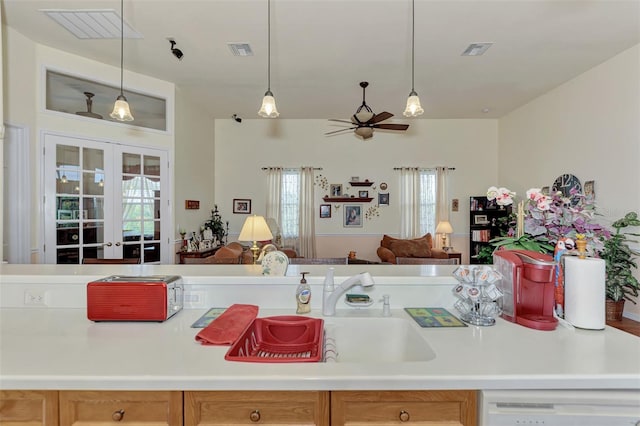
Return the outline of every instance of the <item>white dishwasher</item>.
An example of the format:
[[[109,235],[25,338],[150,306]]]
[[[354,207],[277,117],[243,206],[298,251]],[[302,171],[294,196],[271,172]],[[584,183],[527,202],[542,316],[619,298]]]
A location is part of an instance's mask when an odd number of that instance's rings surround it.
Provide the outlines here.
[[[487,390],[481,392],[480,411],[480,426],[521,426],[525,425],[552,426],[640,426],[640,390]]]

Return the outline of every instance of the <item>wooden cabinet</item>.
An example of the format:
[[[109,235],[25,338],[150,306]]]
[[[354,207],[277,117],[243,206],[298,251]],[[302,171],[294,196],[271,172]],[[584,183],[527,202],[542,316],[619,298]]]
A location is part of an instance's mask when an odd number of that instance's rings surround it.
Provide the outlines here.
[[[477,421],[477,391],[457,390],[441,391],[184,391],[37,391],[0,391],[0,424],[4,426],[90,426],[122,423],[137,426],[254,425],[309,425],[328,426],[373,424],[378,425],[396,425],[401,424],[426,426],[445,425],[475,426]]]
[[[182,392],[178,391],[59,391],[60,426],[101,425],[123,423],[130,425],[151,425],[156,426],[165,425],[178,426],[182,425],[183,409]]]
[[[42,391],[28,390],[24,391],[12,390],[2,390],[0,393],[0,424],[4,426],[18,426],[23,425],[34,426],[38,425],[47,426],[58,426],[58,391]]]
[[[258,391],[252,392],[228,391],[205,391],[201,392],[185,392],[185,426],[206,425],[249,425],[253,424],[276,425],[328,425],[329,413],[329,392],[315,391]]]
[[[372,424],[379,425],[396,425],[400,424],[413,425],[456,425],[475,426],[477,421],[477,396],[475,391],[457,390],[445,391],[335,391],[331,393],[331,426]]]

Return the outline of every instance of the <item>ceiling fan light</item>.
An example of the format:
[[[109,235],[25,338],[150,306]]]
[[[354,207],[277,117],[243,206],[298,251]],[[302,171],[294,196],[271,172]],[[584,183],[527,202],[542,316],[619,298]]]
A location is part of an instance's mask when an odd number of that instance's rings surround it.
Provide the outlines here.
[[[131,113],[129,105],[125,96],[123,95],[119,95],[114,105],[114,108],[110,115],[110,117],[116,120],[121,121],[133,121],[134,119]]]
[[[258,115],[262,117],[269,118],[277,118],[279,115],[279,113],[276,106],[275,99],[271,91],[267,91],[264,96],[260,110],[258,111]]]
[[[415,117],[423,114],[424,112],[423,108],[421,107],[420,100],[416,92],[412,91],[408,97],[406,107],[403,115],[407,117]]]
[[[360,127],[355,130],[355,134],[362,137],[363,139],[367,139],[372,137],[373,133],[373,128],[369,127]]]
[[[360,123],[365,123],[372,119],[374,117],[374,113],[370,111],[362,110],[360,111],[355,113],[354,116]]]

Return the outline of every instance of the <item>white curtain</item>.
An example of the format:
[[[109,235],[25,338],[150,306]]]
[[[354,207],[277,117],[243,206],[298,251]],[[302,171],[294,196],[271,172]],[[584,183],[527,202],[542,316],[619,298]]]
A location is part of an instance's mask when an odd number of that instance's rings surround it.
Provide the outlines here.
[[[266,218],[272,218],[281,230],[281,204],[282,182],[282,167],[269,167],[266,172],[267,174],[267,188],[266,211]]]
[[[301,167],[300,179],[299,230],[299,251],[300,255],[309,258],[316,258],[315,222],[315,202],[314,179],[314,171],[313,167]]]
[[[436,180],[437,184],[436,197],[436,226],[441,221],[449,221],[448,202],[448,167],[437,167],[436,170],[437,175]],[[442,246],[442,240],[439,238],[436,239],[438,246]]]
[[[400,171],[400,211],[401,215],[400,220],[400,238],[411,238],[419,236],[420,230],[420,201],[419,197],[420,191],[420,174],[418,168],[402,168]]]

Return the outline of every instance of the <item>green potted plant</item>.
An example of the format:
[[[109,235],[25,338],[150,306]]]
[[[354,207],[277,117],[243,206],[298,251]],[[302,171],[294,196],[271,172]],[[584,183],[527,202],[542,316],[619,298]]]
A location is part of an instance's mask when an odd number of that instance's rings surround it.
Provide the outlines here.
[[[211,218],[204,223],[204,228],[207,228],[211,230],[213,235],[216,237],[218,244],[223,245],[226,243],[225,238],[228,234],[228,229],[229,223],[227,220],[225,228],[225,223],[219,213],[217,205],[214,205],[214,208],[211,212]]]
[[[630,212],[612,224],[616,232],[604,242],[604,248],[599,255],[605,262],[606,276],[605,280],[606,296],[606,320],[621,320],[624,307],[625,299],[637,304],[630,296],[637,297],[640,289],[640,284],[633,274],[633,269],[637,269],[635,257],[637,253],[630,248],[628,243],[633,241],[628,236],[640,236],[640,234],[627,232],[623,230],[630,226],[640,226],[640,221],[636,212]]]

